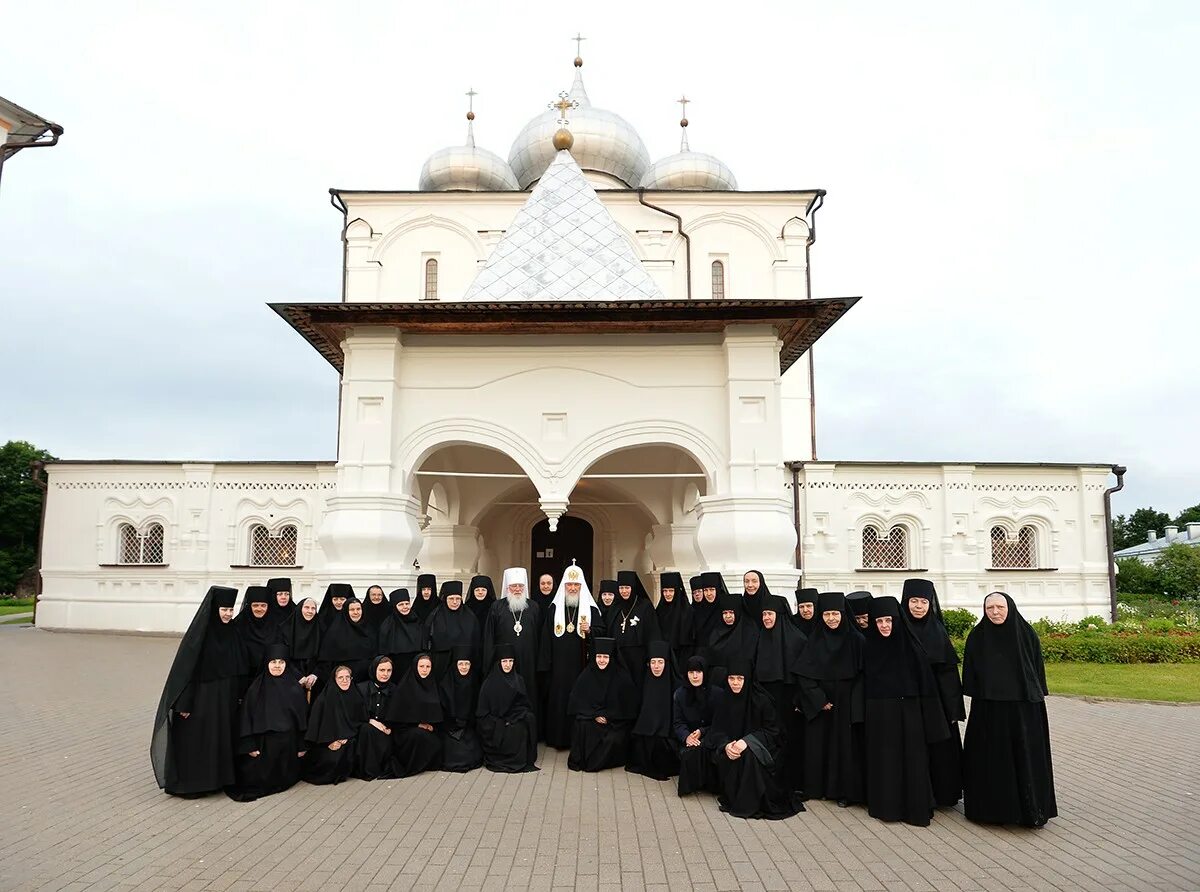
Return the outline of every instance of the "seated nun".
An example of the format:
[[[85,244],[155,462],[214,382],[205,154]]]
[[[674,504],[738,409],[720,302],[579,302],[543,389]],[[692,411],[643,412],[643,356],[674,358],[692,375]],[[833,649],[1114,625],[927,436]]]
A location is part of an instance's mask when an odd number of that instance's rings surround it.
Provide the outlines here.
[[[538,770],[536,764],[537,752],[536,719],[523,678],[518,669],[514,646],[505,644],[495,646],[495,662],[481,688],[476,713],[477,728],[483,748],[484,764],[490,771],[512,773]]]
[[[673,693],[673,728],[679,747],[679,769],[678,796],[684,796],[699,791],[716,792],[711,753],[705,746],[705,735],[709,732],[712,720],[711,689],[706,679],[707,663],[703,656],[693,656],[688,661],[684,684]]]
[[[483,764],[483,754],[476,728],[475,714],[479,691],[478,674],[473,663],[473,649],[468,645],[458,645],[451,650],[449,670],[439,685],[445,719],[439,731],[442,738],[443,752],[442,771],[464,772],[476,769]]]
[[[670,779],[679,773],[679,747],[674,737],[673,718],[673,697],[675,686],[675,673],[671,664],[672,648],[667,641],[651,641],[647,648],[647,664],[642,681],[642,696],[638,715],[631,729],[629,753],[626,765],[626,771],[643,775],[661,781]]]
[[[624,765],[628,752],[630,726],[637,710],[637,694],[629,680],[628,673],[617,666],[614,657],[615,641],[611,638],[595,638],[593,660],[577,679],[568,702],[568,712],[575,717],[568,766],[571,770],[595,772]]]
[[[780,756],[779,726],[771,696],[752,680],[752,661],[740,655],[730,659],[727,668],[725,686],[714,693],[713,722],[705,743],[712,756],[720,810],[737,817],[778,820],[793,816],[804,809],[799,799],[778,780],[776,762]]]
[[[393,681],[393,661],[388,657],[382,654],[374,659],[369,670],[369,678],[356,686],[357,693],[363,704],[365,720],[360,726],[354,752],[354,775],[360,779],[369,780],[392,777],[392,729],[386,724],[384,716],[395,689]]]
[[[1020,614],[1013,600],[1005,593],[993,592],[984,600],[984,617],[968,635],[963,658],[963,690],[972,699],[963,748],[963,800],[965,817],[975,822],[1040,827],[1057,815],[1048,720],[1044,699],[1047,692],[1044,665],[1038,635]]]
[[[267,646],[265,664],[246,692],[239,718],[239,739],[235,761],[236,782],[225,791],[235,801],[250,801],[288,789],[300,779],[308,708],[305,689],[301,686],[299,673],[287,666],[287,647],[281,643]]]
[[[399,683],[385,710],[384,720],[392,732],[393,772],[396,777],[407,777],[440,768],[443,756],[443,745],[437,729],[446,721],[437,685],[433,675],[433,662],[429,653],[421,653]]]
[[[348,666],[340,665],[334,669],[332,683],[326,684],[312,708],[305,737],[307,750],[302,773],[303,779],[309,783],[319,785],[341,783],[353,773],[355,745],[361,728],[367,717],[363,698],[352,684],[352,672]]]

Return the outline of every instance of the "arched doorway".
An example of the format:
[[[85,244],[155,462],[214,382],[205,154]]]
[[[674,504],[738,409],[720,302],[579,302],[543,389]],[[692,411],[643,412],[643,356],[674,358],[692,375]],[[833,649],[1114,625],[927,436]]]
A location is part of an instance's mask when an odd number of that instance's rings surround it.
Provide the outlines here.
[[[543,519],[532,527],[530,559],[531,575],[530,584],[535,587],[540,576],[547,573],[551,574],[557,584],[566,568],[574,561],[582,569],[592,591],[596,592],[595,581],[592,577],[594,546],[594,533],[592,525],[585,520],[569,514],[559,518],[556,531],[550,532],[548,519]]]

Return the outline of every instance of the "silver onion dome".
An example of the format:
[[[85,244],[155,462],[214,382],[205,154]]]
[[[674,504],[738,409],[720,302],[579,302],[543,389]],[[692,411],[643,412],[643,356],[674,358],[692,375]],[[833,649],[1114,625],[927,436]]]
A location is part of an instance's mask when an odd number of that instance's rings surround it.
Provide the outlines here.
[[[681,144],[679,152],[655,161],[638,184],[643,188],[662,190],[722,191],[736,191],[737,185],[734,175],[728,166],[712,155],[691,151],[687,139],[688,120],[685,116],[680,122],[681,130]],[[691,100],[680,99],[684,106]]]
[[[420,173],[418,187],[420,191],[518,191],[520,187],[509,165],[499,155],[475,145],[473,99],[476,94],[473,88],[466,94],[473,102],[466,115],[468,123],[467,138],[465,145],[443,148],[433,153],[425,162]]]
[[[649,155],[639,135],[627,121],[615,113],[592,106],[583,85],[580,68],[581,60],[577,59],[576,77],[568,97],[579,105],[571,112],[569,129],[573,137],[572,156],[582,170],[608,174],[626,187],[635,188],[650,165]],[[521,188],[525,189],[540,178],[556,155],[552,137],[560,127],[557,111],[550,109],[529,121],[515,139],[509,154],[509,164]]]

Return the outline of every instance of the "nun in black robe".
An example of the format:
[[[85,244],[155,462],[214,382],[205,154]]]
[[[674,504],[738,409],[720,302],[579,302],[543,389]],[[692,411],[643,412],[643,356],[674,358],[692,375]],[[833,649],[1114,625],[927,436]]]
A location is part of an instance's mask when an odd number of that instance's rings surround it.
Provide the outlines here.
[[[362,604],[363,612],[363,617],[367,624],[377,634],[383,620],[387,618],[391,611],[390,605],[382,587],[378,585],[370,585],[367,590]]]
[[[645,670],[639,713],[631,729],[629,751],[625,770],[661,781],[668,780],[679,773],[679,755],[673,727],[673,696],[676,685],[676,673],[672,665],[672,649],[666,641],[651,641],[647,649],[647,664]]]
[[[466,605],[475,616],[481,632],[485,624],[488,612],[496,600],[496,595],[494,585],[490,576],[482,575],[476,575],[471,580],[466,596]]]
[[[704,744],[712,755],[719,806],[722,811],[740,818],[785,819],[805,810],[799,799],[777,779],[776,762],[780,755],[778,723],[770,696],[752,680],[752,662],[740,655],[729,662],[725,686],[714,691],[713,722]]]
[[[350,669],[346,666],[337,666],[312,708],[305,737],[307,751],[302,765],[302,778],[309,783],[316,785],[338,784],[353,774],[355,764],[355,745],[361,729],[367,718],[363,695],[354,686]]]
[[[243,692],[264,664],[266,650],[269,645],[274,643],[276,631],[269,614],[270,599],[266,586],[250,586],[246,590],[241,607],[233,622],[241,640],[247,661],[247,675],[243,677]]]
[[[241,639],[232,621],[237,589],[211,585],[179,645],[161,695],[155,719],[150,753],[157,784],[171,795],[191,797],[220,790],[234,782],[234,743],[238,703],[242,692],[242,680],[248,670]]]
[[[442,770],[452,772],[468,772],[483,765],[483,753],[476,727],[476,712],[479,690],[478,673],[476,669],[474,651],[468,646],[461,645],[453,647],[449,669],[438,685],[445,719],[439,730],[443,747]]]
[[[746,616],[741,607],[741,598],[725,592],[718,600],[717,624],[711,628],[704,652],[710,668],[710,683],[719,687],[724,684],[723,674],[731,659],[741,656],[753,661],[756,655],[759,630]]]
[[[239,738],[235,763],[235,783],[224,790],[231,799],[246,802],[286,790],[300,780],[301,761],[305,755],[305,736],[308,707],[304,689],[299,683],[299,674],[287,665],[287,647],[281,643],[267,647],[261,671],[248,688],[239,715]]]
[[[318,613],[318,621],[322,630],[327,629],[338,616],[342,615],[347,600],[356,597],[352,585],[341,583],[332,583],[328,585]]]
[[[769,594],[759,614],[759,628],[754,670],[756,682],[771,697],[779,727],[780,758],[778,776],[789,790],[803,790],[804,739],[805,719],[794,707],[798,678],[796,671],[807,642],[804,634],[789,621],[790,610],[783,598]]]
[[[679,769],[678,796],[684,796],[699,791],[716,792],[712,753],[705,745],[705,736],[709,732],[712,721],[712,690],[706,678],[707,662],[702,656],[694,656],[688,660],[684,683],[673,693],[673,729],[678,746],[680,765]]]
[[[617,592],[617,582],[613,579],[602,579],[598,590],[597,603],[599,610],[607,625],[615,611],[615,607],[618,599]]]
[[[691,616],[692,634],[696,645],[694,653],[698,653],[705,638],[702,637],[701,631],[704,627],[711,609],[703,597],[704,588],[701,575],[690,577],[689,584],[689,590],[691,595],[689,608]]]
[[[295,611],[297,605],[292,595],[292,582],[290,578],[272,578],[267,581],[266,587],[269,599],[268,606],[268,618],[273,631],[272,644],[282,641],[283,630],[289,623]]]
[[[775,597],[770,591],[763,574],[756,570],[750,570],[743,575],[743,593],[741,601],[741,608],[744,614],[756,628],[761,628],[761,613],[765,605]]]
[[[1044,700],[1047,690],[1040,640],[1007,594],[993,591],[984,602],[985,617],[968,634],[963,661],[963,692],[972,699],[963,752],[963,797],[965,817],[976,822],[1040,827],[1057,815],[1048,720]],[[1002,616],[1000,598],[1008,612]]]
[[[361,603],[355,598],[350,598],[343,609],[322,634],[318,656],[318,661],[321,678],[328,679],[336,665],[343,664],[351,668],[356,683],[367,679],[370,662],[377,653],[377,636],[364,619]]]
[[[700,577],[702,593],[700,615],[694,627],[699,652],[703,655],[713,630],[722,624],[722,612],[721,603],[730,595],[720,572],[703,572]],[[740,599],[738,605],[740,611]]]
[[[865,635],[870,622],[869,611],[873,597],[869,591],[855,591],[846,594],[846,604],[858,629]]]
[[[921,644],[901,618],[900,604],[892,595],[872,599],[869,615],[870,621],[863,646],[865,715],[866,798],[869,815],[884,821],[901,821],[916,826],[929,826],[935,806],[929,767],[929,743],[945,739],[949,732],[939,700],[933,675]]]
[[[422,574],[418,576],[416,596],[414,600],[414,608],[421,621],[425,623],[440,603],[438,593],[436,576],[432,574]]]
[[[816,634],[818,619],[816,611],[816,603],[819,592],[814,588],[801,588],[796,590],[795,595],[796,612],[792,616],[793,623],[809,640]]]
[[[366,780],[393,777],[392,740],[392,731],[384,718],[395,689],[395,667],[390,657],[381,654],[372,661],[369,671],[369,679],[354,686],[364,707],[365,721],[361,724],[354,748],[354,777]]]
[[[476,724],[483,750],[484,767],[494,772],[517,773],[537,770],[537,727],[534,713],[512,645],[500,644],[495,649],[495,661],[480,691],[476,715]],[[511,661],[506,669],[504,663]]]
[[[450,671],[451,653],[456,648],[465,647],[470,650],[472,660],[477,660],[481,639],[481,629],[473,612],[463,606],[461,581],[447,581],[442,584],[439,605],[430,616],[426,624],[429,653],[433,656],[435,677],[440,680]]]
[[[542,635],[542,646],[547,655],[548,673],[540,680],[546,692],[546,708],[541,722],[547,746],[562,750],[569,749],[574,721],[567,711],[570,695],[576,681],[590,659],[590,642],[597,637],[606,637],[605,624],[599,607],[592,598],[581,569],[573,565],[567,568],[546,614]],[[576,591],[568,592],[568,584]]]
[[[921,644],[929,662],[937,687],[940,702],[949,733],[942,739],[929,745],[930,771],[936,804],[938,808],[952,807],[960,800],[962,791],[962,741],[958,723],[966,719],[962,685],[959,677],[957,653],[945,628],[935,586],[930,580],[914,578],[905,580],[902,591],[901,606],[902,618]],[[919,620],[914,615],[913,599],[923,599],[929,603],[926,611]]]
[[[844,594],[826,591],[818,596],[816,633],[809,639],[797,669],[800,680],[795,702],[806,718],[805,743],[804,793],[806,798],[837,800],[839,807],[863,802],[865,797],[864,762],[860,737],[853,729],[863,721],[862,686],[862,636],[846,608]],[[837,615],[834,628],[824,616],[826,612]]]
[[[593,640],[594,659],[577,679],[569,700],[568,711],[575,719],[568,765],[571,770],[593,772],[623,766],[627,759],[630,726],[637,713],[637,698],[626,672],[615,664],[615,641],[611,638],[597,638]]]
[[[672,653],[672,665],[677,681],[681,681],[683,668],[691,656],[695,653],[697,644],[694,629],[694,612],[684,588],[681,574],[677,572],[666,572],[660,576],[660,597],[655,611],[662,639],[670,645]]]
[[[411,666],[419,653],[425,652],[428,644],[427,628],[420,620],[407,589],[397,589],[388,594],[392,611],[381,625],[377,645],[377,652],[390,656],[397,673],[401,674]]]
[[[321,636],[319,623],[317,619],[318,607],[312,598],[304,598],[280,628],[279,640],[287,647],[289,665],[297,671],[303,679],[309,680],[305,687],[311,691],[316,680],[317,666]]]
[[[618,597],[606,625],[608,636],[614,639],[618,666],[624,670],[635,693],[635,698],[640,698],[640,684],[646,660],[646,651],[649,641],[662,640],[654,606],[651,602],[637,573],[633,571],[618,571]]]
[[[431,655],[424,653],[418,655],[412,667],[403,675],[385,710],[385,722],[392,730],[394,776],[402,778],[440,769],[443,757],[443,743],[438,731],[446,719],[434,673]]]

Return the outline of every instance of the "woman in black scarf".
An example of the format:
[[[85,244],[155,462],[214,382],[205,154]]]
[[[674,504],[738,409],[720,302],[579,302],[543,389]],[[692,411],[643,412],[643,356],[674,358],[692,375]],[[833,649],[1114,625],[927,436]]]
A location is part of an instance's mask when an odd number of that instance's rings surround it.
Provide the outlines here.
[[[699,614],[694,625],[697,642],[701,651],[706,647],[713,630],[722,624],[722,613],[721,604],[724,598],[730,594],[727,589],[722,575],[717,572],[705,572],[700,575],[701,591]]]
[[[637,712],[636,695],[626,673],[615,664],[615,641],[611,638],[595,638],[593,644],[593,661],[580,675],[572,689],[567,711],[575,717],[568,766],[571,770],[593,772],[622,766],[627,758],[629,727]]]
[[[718,601],[719,610],[717,622],[712,628],[707,641],[707,646],[704,652],[710,668],[710,683],[723,686],[723,674],[731,659],[741,656],[754,661],[760,631],[745,615],[741,608],[741,598],[725,592]]]
[[[371,663],[368,680],[359,683],[355,689],[363,705],[365,720],[360,727],[354,750],[354,776],[366,780],[393,777],[392,752],[392,729],[386,724],[385,715],[395,689],[393,680],[394,670],[393,662],[389,657],[381,655],[376,657]]]
[[[673,697],[673,728],[679,747],[679,771],[678,796],[684,796],[702,790],[716,792],[711,751],[705,747],[705,736],[709,731],[712,720],[711,689],[706,680],[707,662],[702,656],[693,656],[687,663],[684,684],[675,691]]]
[[[852,729],[863,721],[862,690],[862,655],[863,637],[851,618],[842,593],[824,592],[817,597],[818,624],[797,667],[800,682],[795,701],[806,717],[804,791],[806,798],[833,799],[842,807],[865,800],[864,765],[859,739]]]
[[[870,622],[869,611],[873,597],[869,591],[855,591],[846,594],[846,604],[858,629],[865,635]]]
[[[318,609],[314,599],[304,598],[281,625],[279,638],[288,650],[289,665],[299,673],[304,687],[311,692],[317,680],[317,667],[321,635],[317,619]]]
[[[396,777],[410,777],[425,771],[440,769],[443,756],[443,743],[437,731],[445,719],[437,684],[433,674],[433,660],[427,652],[418,655],[411,669],[403,676],[385,711],[385,722],[392,729],[393,751],[393,766]]]
[[[260,674],[252,682],[245,695],[239,718],[239,739],[235,764],[236,782],[225,791],[232,800],[247,802],[288,789],[300,779],[301,761],[305,755],[304,734],[307,722],[307,701],[297,673],[287,665],[287,646],[275,643],[267,648]]]
[[[173,796],[193,797],[223,789],[235,781],[233,747],[237,709],[247,664],[239,635],[232,623],[237,590],[229,587],[210,586],[179,645],[159,701],[151,742],[151,760],[158,786]]]
[[[483,752],[476,728],[476,712],[479,690],[478,675],[474,666],[474,652],[470,647],[459,645],[452,649],[450,667],[438,686],[445,720],[439,731],[442,739],[443,751],[442,771],[467,772],[483,765]]]
[[[628,772],[639,774],[661,781],[670,779],[679,773],[678,747],[673,736],[673,719],[672,710],[676,676],[672,666],[672,649],[665,641],[653,641],[647,648],[648,659],[644,677],[640,710],[631,730],[629,753],[625,767]]]
[[[756,682],[771,697],[780,731],[779,745],[781,753],[779,778],[789,791],[803,789],[804,740],[805,724],[803,717],[794,707],[798,678],[796,670],[807,642],[803,633],[788,621],[789,609],[783,599],[770,594],[762,606],[754,670]]]
[[[437,582],[435,574],[420,574],[417,581],[417,595],[414,601],[414,609],[423,624],[440,604],[437,589]]]
[[[269,605],[270,599],[266,586],[251,586],[246,589],[241,608],[233,622],[240,638],[247,658],[248,673],[243,679],[243,691],[248,686],[264,664],[266,649],[275,640],[275,628],[269,616]]]
[[[696,645],[693,622],[694,618],[693,611],[684,590],[682,576],[677,572],[666,572],[660,576],[660,599],[655,609],[660,632],[664,640],[670,645],[672,654],[672,671],[680,674],[687,661],[695,653]]]
[[[602,579],[599,588],[599,596],[596,600],[602,617],[606,623],[611,621],[617,599],[617,581],[610,579]]]
[[[449,672],[451,661],[451,651],[459,647],[470,649],[471,659],[475,659],[480,649],[481,628],[473,612],[463,607],[462,586],[461,581],[448,581],[443,583],[440,594],[440,605],[434,610],[426,624],[427,630],[428,648],[433,658],[435,678],[440,680]]]
[[[900,605],[892,595],[873,598],[870,607],[870,620],[863,648],[865,711],[866,800],[870,816],[885,821],[901,821],[916,826],[929,826],[935,805],[929,767],[930,743],[945,739],[949,732],[939,702],[933,676],[921,644],[901,618]]]
[[[322,631],[328,628],[337,617],[341,615],[347,601],[355,596],[353,587],[344,583],[332,583],[328,585],[318,613],[318,621]]]
[[[776,761],[780,757],[778,724],[770,697],[752,678],[751,662],[742,656],[733,658],[727,667],[726,685],[714,693],[713,722],[704,746],[712,753],[720,809],[736,817],[778,820],[793,816],[805,809],[799,800],[776,779]]]
[[[338,616],[322,634],[318,656],[320,674],[325,678],[330,677],[335,666],[339,664],[347,665],[351,668],[355,682],[367,680],[370,662],[377,653],[377,641],[375,633],[364,620],[362,605],[356,598],[350,598]]]
[[[635,698],[640,696],[641,675],[645,665],[647,644],[653,640],[662,640],[655,610],[637,573],[633,571],[619,571],[617,582],[618,597],[610,615],[606,614],[606,629],[615,642],[618,666],[625,672],[635,693]]]
[[[963,661],[963,692],[972,699],[963,752],[963,796],[965,817],[976,822],[1040,827],[1057,815],[1048,720],[1044,700],[1047,690],[1039,638],[1007,594],[993,591],[984,601],[984,617],[968,634]]]
[[[483,748],[485,767],[494,772],[514,773],[538,770],[536,765],[537,751],[536,720],[528,696],[524,680],[517,667],[514,646],[500,643],[495,649],[495,662],[482,686],[476,711],[476,722]]]
[[[394,666],[399,667],[410,667],[417,655],[426,650],[428,640],[426,627],[419,619],[407,589],[398,589],[391,592],[389,596],[392,611],[381,625],[377,646],[378,653],[390,655]]]
[[[382,623],[392,611],[382,587],[378,585],[370,585],[367,590],[365,599],[362,603],[364,621],[377,634]]]
[[[274,638],[272,644],[282,640],[282,631],[288,624],[296,609],[296,605],[292,596],[292,581],[288,578],[270,578],[266,585],[269,599],[268,608],[268,619],[271,627],[274,631]]]
[[[308,722],[306,737],[307,754],[304,760],[302,776],[309,783],[317,785],[336,784],[348,778],[354,770],[355,744],[362,726],[367,719],[363,696],[352,686],[352,671],[348,666],[340,665],[335,668],[331,682],[327,684],[313,706]]]
[[[743,595],[741,601],[741,609],[744,614],[756,628],[761,627],[761,613],[765,606],[777,597],[771,593],[762,572],[755,570],[750,570],[743,575]],[[785,603],[783,608],[788,609]]]
[[[958,656],[945,628],[936,590],[932,582],[925,579],[906,579],[902,591],[902,617],[922,646],[933,673],[944,717],[949,733],[942,739],[929,745],[929,764],[936,805],[941,808],[954,806],[962,796],[962,742],[958,723],[966,719],[962,685],[958,674]]]
[[[816,603],[819,592],[813,588],[802,588],[795,591],[796,613],[792,615],[793,624],[810,639],[815,635],[819,619],[816,614]]]
[[[494,585],[490,576],[482,575],[476,575],[471,580],[466,600],[468,607],[474,615],[481,630],[482,630],[488,614],[496,599]]]

